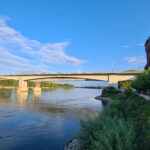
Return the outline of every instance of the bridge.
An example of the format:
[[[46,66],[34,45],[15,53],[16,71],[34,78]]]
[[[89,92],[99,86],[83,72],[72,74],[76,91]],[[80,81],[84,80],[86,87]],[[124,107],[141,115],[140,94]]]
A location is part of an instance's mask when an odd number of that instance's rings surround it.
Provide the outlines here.
[[[0,80],[18,80],[19,82],[18,92],[19,91],[28,91],[27,85],[27,81],[30,81],[35,82],[35,86],[34,91],[41,91],[40,84],[42,82],[62,81],[105,81],[110,83],[108,84],[116,84],[119,82],[117,81],[133,80],[135,79],[137,75],[141,74],[143,72],[96,72],[94,73],[54,73],[30,74],[25,74],[7,75],[0,75]]]

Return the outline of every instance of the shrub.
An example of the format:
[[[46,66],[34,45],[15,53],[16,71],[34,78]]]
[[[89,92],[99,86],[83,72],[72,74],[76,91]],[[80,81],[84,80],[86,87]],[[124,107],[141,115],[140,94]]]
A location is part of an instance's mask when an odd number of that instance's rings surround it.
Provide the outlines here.
[[[119,81],[118,84],[118,88],[122,88],[126,90],[133,90],[134,88],[132,86],[132,82],[134,81]]]
[[[147,89],[150,89],[150,70],[143,72],[142,74],[138,75],[136,79],[133,81],[131,86],[136,89],[136,90],[141,91],[147,92]]]
[[[120,92],[114,87],[110,86],[107,87],[105,87],[102,92],[102,96],[107,96],[111,94],[116,94]]]

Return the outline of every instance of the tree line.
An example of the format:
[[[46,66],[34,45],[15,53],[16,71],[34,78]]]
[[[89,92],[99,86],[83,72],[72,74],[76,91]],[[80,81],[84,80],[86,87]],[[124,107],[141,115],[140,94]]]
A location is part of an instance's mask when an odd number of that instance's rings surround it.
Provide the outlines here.
[[[76,86],[69,84],[64,84],[54,83],[46,82],[42,82],[41,85],[41,87],[46,87],[54,89],[61,88],[73,88]],[[19,85],[19,81],[15,80],[0,80],[0,86],[3,87],[11,87],[9,86],[14,87],[18,87]],[[27,81],[27,87],[35,87],[35,83],[30,81]]]

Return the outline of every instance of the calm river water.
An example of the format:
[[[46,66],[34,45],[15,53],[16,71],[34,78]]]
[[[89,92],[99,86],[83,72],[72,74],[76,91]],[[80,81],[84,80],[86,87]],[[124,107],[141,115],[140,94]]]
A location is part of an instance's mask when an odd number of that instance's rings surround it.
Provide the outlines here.
[[[32,90],[27,93],[17,93],[16,90],[0,90],[0,150],[62,150],[66,143],[79,131],[80,127],[80,120],[84,120],[90,117],[91,118],[96,117],[98,113],[102,110],[102,105],[100,101],[94,99],[94,97],[101,94],[101,90],[97,89],[93,89],[75,88],[76,89],[71,89],[47,90],[43,90],[42,93],[33,93]]]

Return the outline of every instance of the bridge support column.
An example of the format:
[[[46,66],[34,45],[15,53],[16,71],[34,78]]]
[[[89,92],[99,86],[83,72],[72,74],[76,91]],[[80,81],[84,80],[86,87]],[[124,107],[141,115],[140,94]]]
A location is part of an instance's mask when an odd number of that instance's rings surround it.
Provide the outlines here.
[[[17,91],[24,92],[28,92],[27,83],[27,81],[25,81],[21,78],[19,78],[19,86],[17,90]]]
[[[40,82],[35,82],[35,86],[33,90],[35,92],[41,92]]]
[[[118,88],[118,83],[119,81],[114,80],[116,81],[112,80],[109,79],[109,85],[114,87],[117,88]]]

